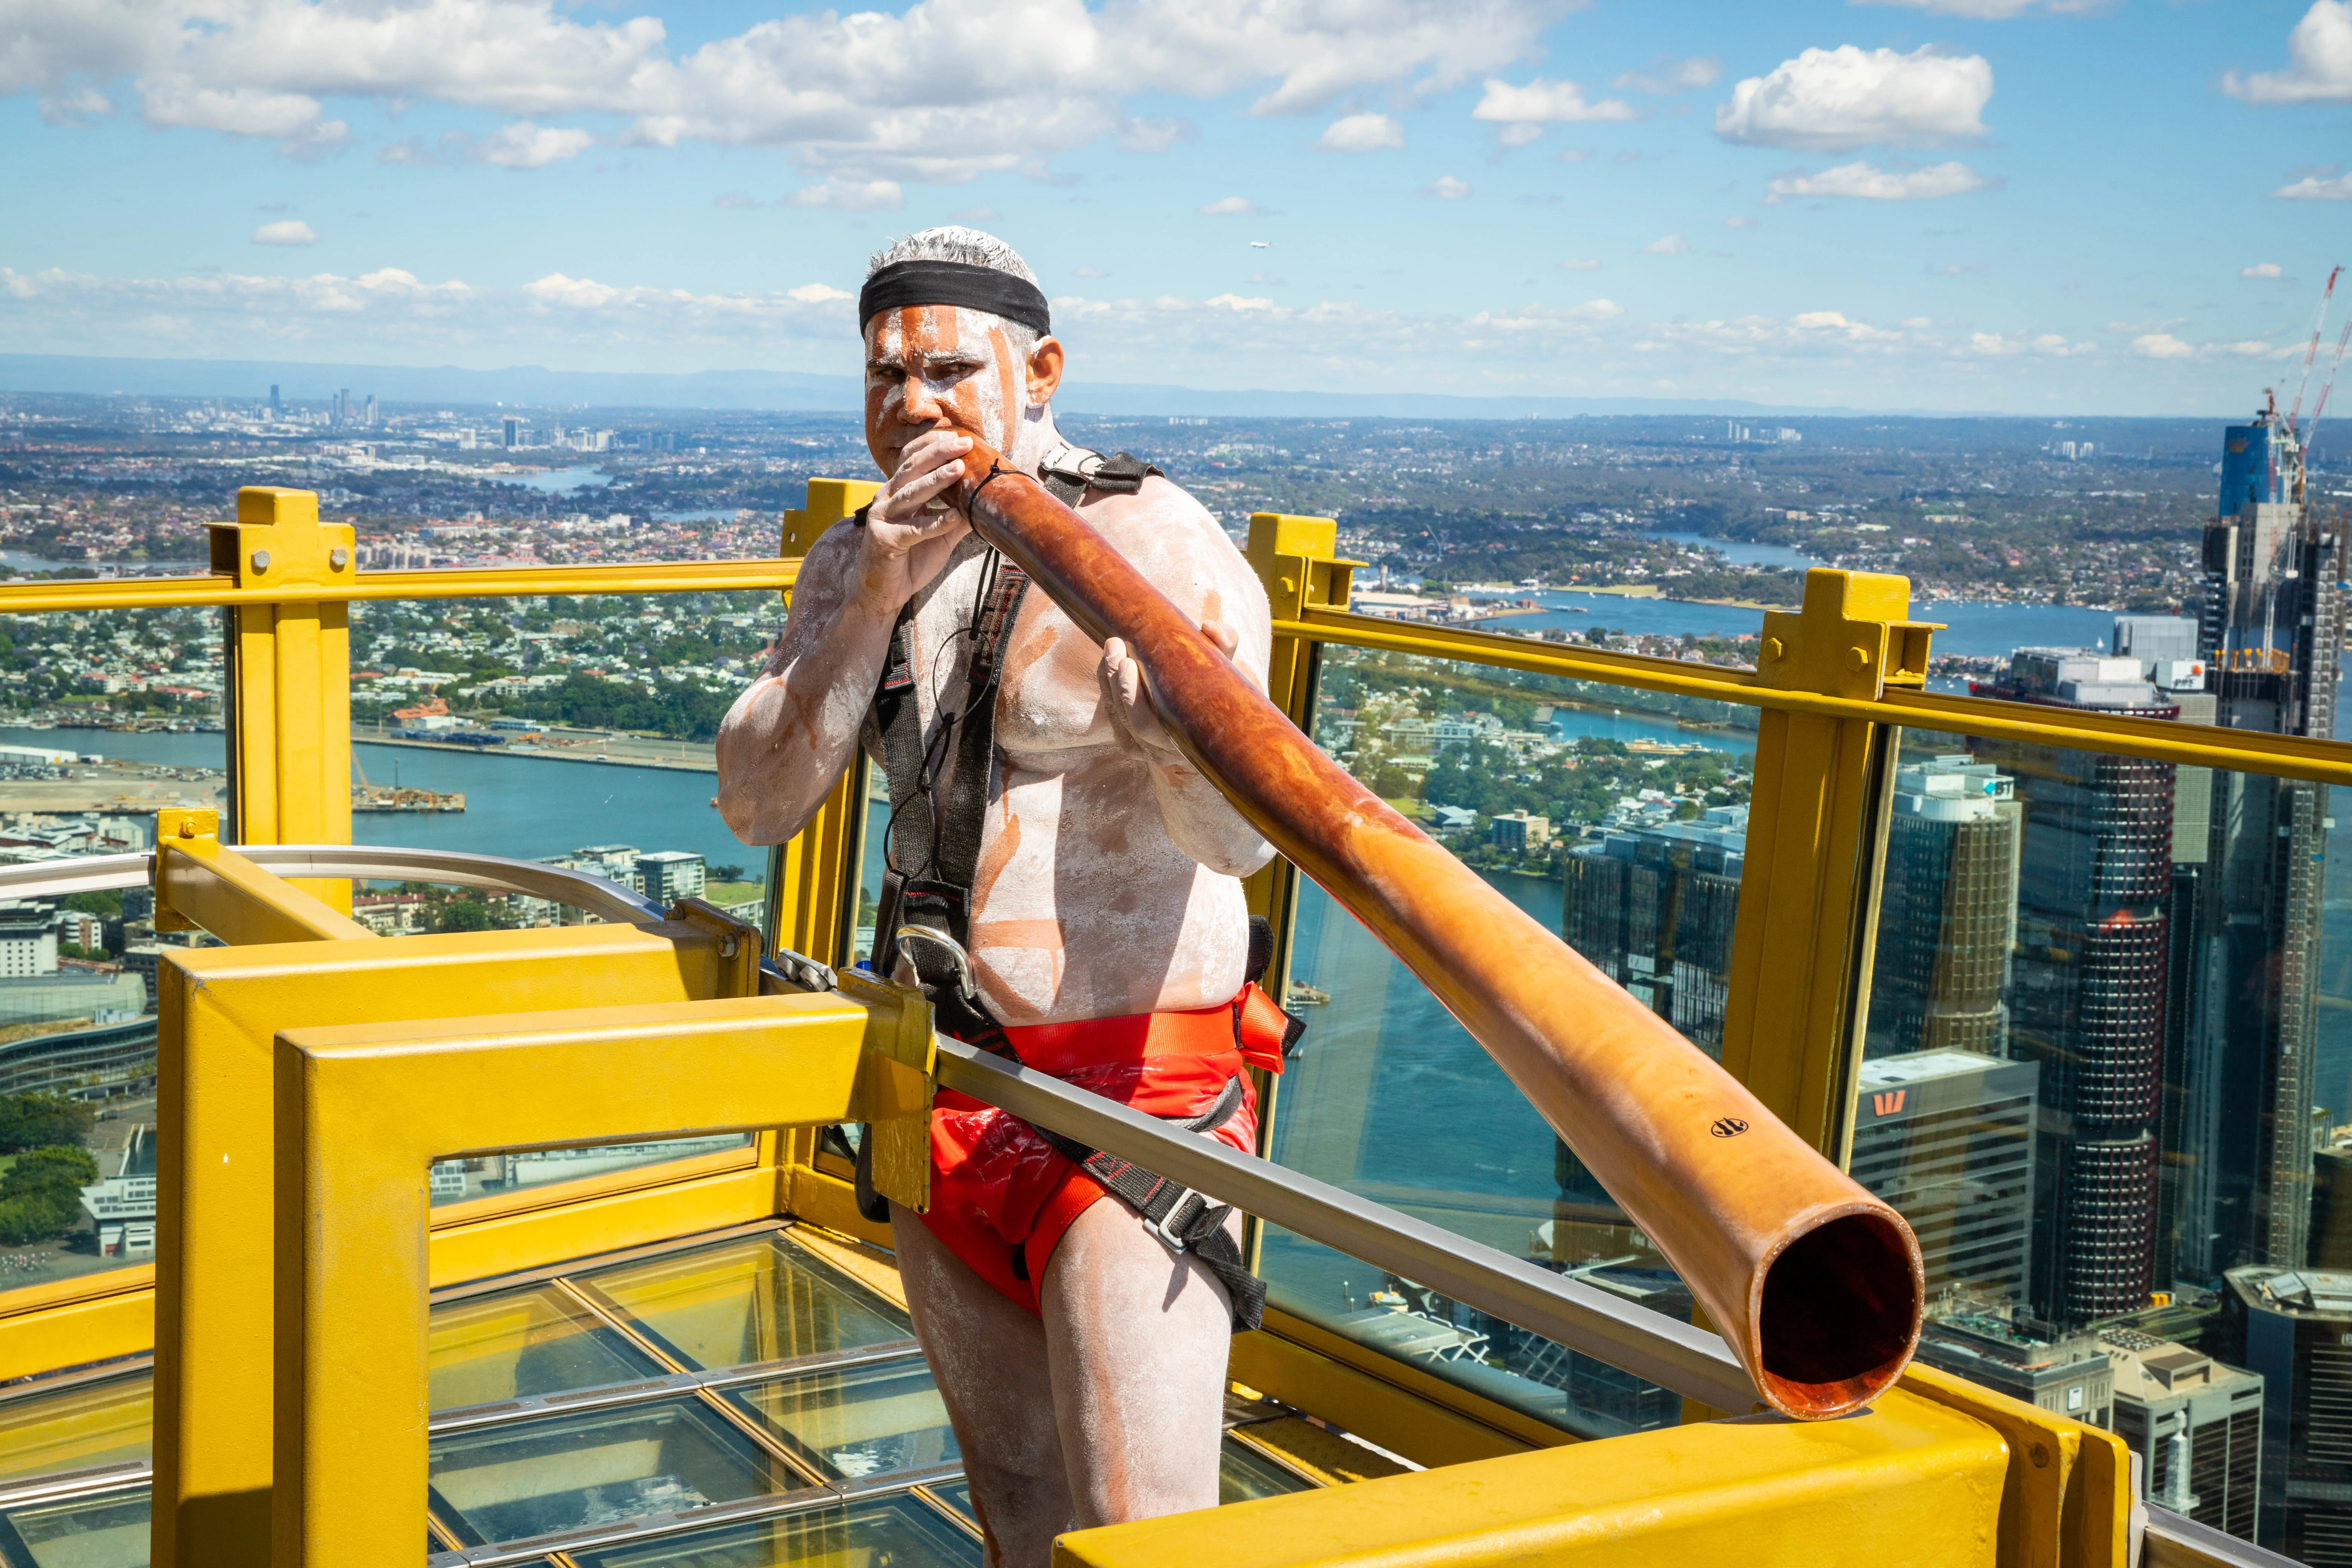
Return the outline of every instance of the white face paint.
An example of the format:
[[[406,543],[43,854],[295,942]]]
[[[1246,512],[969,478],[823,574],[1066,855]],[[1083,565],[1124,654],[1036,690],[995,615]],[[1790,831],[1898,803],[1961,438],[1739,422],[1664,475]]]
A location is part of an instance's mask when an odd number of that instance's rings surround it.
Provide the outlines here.
[[[1029,471],[1059,441],[1047,403],[1032,397],[1030,366],[1015,345],[1026,334],[992,313],[959,306],[921,306],[880,312],[866,327],[866,422],[869,448],[885,474],[895,472],[904,447],[927,431],[951,426],[970,433]]]

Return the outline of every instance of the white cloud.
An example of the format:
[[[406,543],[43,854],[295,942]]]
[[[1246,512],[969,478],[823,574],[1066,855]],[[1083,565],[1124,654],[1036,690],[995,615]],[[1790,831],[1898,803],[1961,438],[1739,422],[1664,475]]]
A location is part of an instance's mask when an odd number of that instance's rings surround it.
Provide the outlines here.
[[[1395,119],[1383,114],[1368,112],[1348,116],[1332,122],[1323,132],[1315,145],[1325,151],[1349,153],[1365,153],[1401,149],[1405,145],[1402,126]]]
[[[962,208],[950,214],[952,222],[971,225],[998,221],[1003,215],[991,206],[982,205]]]
[[[796,287],[786,291],[786,297],[800,302],[814,304],[833,300],[849,300],[856,298],[854,294],[823,284],[812,283]]]
[[[1491,77],[1486,80],[1481,99],[1472,110],[1472,117],[1478,121],[1518,122],[1626,121],[1639,118],[1635,110],[1622,100],[1608,100],[1591,104],[1584,100],[1580,85],[1571,81],[1549,81],[1538,77],[1521,87]]]
[[[1236,195],[1208,203],[1196,209],[1199,214],[1206,216],[1273,216],[1268,209],[1263,208],[1250,199]]]
[[[2283,268],[2276,263],[2265,262],[2242,268],[2240,275],[2242,279],[2276,279],[2283,276]]]
[[[1750,229],[1758,226],[1759,221],[1752,216],[1739,215],[1723,220],[1723,227],[1737,229]]]
[[[1864,161],[1837,166],[1814,175],[1775,178],[1770,183],[1765,201],[1773,203],[1803,198],[1849,198],[1887,200],[1937,199],[1994,188],[1998,184],[1956,161],[1907,172],[1885,172]]]
[[[2153,359],[2179,359],[2193,357],[2196,351],[2189,344],[2168,332],[2159,332],[2137,336],[2132,342],[2133,353],[2142,357]]]
[[[883,180],[863,182],[836,178],[800,188],[786,198],[786,205],[799,208],[830,210],[858,213],[896,210],[906,205],[902,188],[896,181]]]
[[[288,247],[308,246],[317,243],[319,236],[305,221],[289,219],[268,223],[258,226],[251,237],[251,243],[267,246]]]
[[[1111,275],[1105,269],[1088,267],[1082,267],[1075,269],[1075,275],[1080,278],[1092,279],[1106,278]]]
[[[546,0],[12,0],[0,32],[0,95],[38,94],[60,115],[76,113],[74,94],[118,80],[133,84],[149,123],[272,138],[295,152],[331,145],[350,133],[322,105],[342,98],[396,106],[427,101],[520,120],[600,113],[624,121],[620,140],[655,147],[693,141],[786,148],[809,175],[953,182],[1065,153],[1108,135],[1149,151],[1168,131],[1123,114],[1122,99],[1156,94],[1209,100],[1254,92],[1254,113],[1305,113],[1374,88],[1415,100],[1503,68],[1538,51],[1540,35],[1574,0],[1129,0],[1091,9],[1081,0],[918,0],[899,10],[801,11],[678,51],[652,15],[607,21]]]
[[[1648,255],[1675,255],[1685,253],[1691,247],[1680,234],[1669,234],[1642,247],[1642,253]]]
[[[1982,56],[1947,56],[1927,46],[1906,55],[1885,47],[1866,52],[1850,44],[1832,50],[1811,48],[1763,77],[1742,79],[1715,115],[1716,134],[1733,142],[1822,152],[1845,152],[1869,145],[1930,146],[1980,140],[1989,133],[1980,115],[1994,89],[1992,70]]]
[[[1702,89],[1712,84],[1720,74],[1721,65],[1718,57],[1709,56],[1678,59],[1669,56],[1661,56],[1638,71],[1629,71],[1617,76],[1612,84],[1620,89],[1632,89],[1661,97]]]
[[[1570,319],[1580,321],[1602,321],[1612,320],[1624,314],[1623,307],[1605,298],[1590,300],[1571,309],[1568,313]]]
[[[1544,126],[1531,121],[1518,121],[1507,125],[1497,134],[1497,140],[1502,146],[1512,148],[1525,146],[1538,139],[1544,132]]]
[[[1934,319],[1927,316],[1918,316],[1903,320],[1899,324],[1907,330],[1919,331],[1932,328],[1935,324]]]
[[[1560,269],[1576,271],[1593,270],[1601,268],[1601,263],[1598,258],[1570,258],[1557,264]]]
[[[2051,13],[2078,13],[2095,9],[2107,0],[1849,0],[1852,4],[1897,6],[1979,20],[2010,19],[2027,14],[2038,4],[2044,4]]]
[[[2330,178],[2308,176],[2271,193],[2273,197],[2291,200],[2352,200],[2352,173]]]
[[[594,135],[582,129],[541,127],[527,121],[508,124],[482,141],[472,155],[480,163],[514,169],[535,169],[576,156],[594,143]]]
[[[1444,200],[1465,200],[1472,195],[1472,188],[1467,183],[1451,175],[1447,175],[1421,189],[1421,194]]]
[[[1164,153],[1176,144],[1198,140],[1199,127],[1187,118],[1132,118],[1126,121],[1117,136],[1117,144],[1122,151],[1151,154]]]
[[[744,193],[738,191],[730,191],[722,194],[715,199],[714,205],[723,210],[753,210],[761,207],[763,204]]]
[[[2316,0],[2291,31],[2288,39],[2289,68],[2243,77],[2233,71],[2223,77],[2224,91],[2255,103],[2352,100],[2352,0]]]

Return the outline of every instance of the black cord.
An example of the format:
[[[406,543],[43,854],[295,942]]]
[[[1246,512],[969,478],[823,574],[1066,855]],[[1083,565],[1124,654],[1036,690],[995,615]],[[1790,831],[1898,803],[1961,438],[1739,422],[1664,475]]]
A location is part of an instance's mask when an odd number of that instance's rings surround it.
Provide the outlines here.
[[[987,485],[1003,477],[1021,477],[1021,469],[1003,468],[999,460],[992,458],[990,470],[974,488],[965,505],[967,514]]]

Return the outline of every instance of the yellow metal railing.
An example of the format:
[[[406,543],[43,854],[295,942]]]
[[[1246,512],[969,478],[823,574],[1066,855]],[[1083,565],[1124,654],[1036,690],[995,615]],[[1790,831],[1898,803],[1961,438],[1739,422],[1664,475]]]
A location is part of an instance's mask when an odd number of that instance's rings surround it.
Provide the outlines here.
[[[332,881],[311,897],[245,866],[190,816],[158,852],[159,913],[264,946],[175,954],[163,996],[166,1038],[183,1041],[163,1068],[176,1255],[158,1302],[137,1268],[0,1295],[0,1377],[158,1346],[158,1563],[229,1562],[204,1542],[249,1540],[268,1496],[267,1400],[257,1374],[271,1358],[270,1241],[256,1217],[295,1189],[270,1177],[273,1163],[299,1159],[272,1134],[271,1050],[319,1086],[379,1081],[360,1060],[504,1061],[474,1030],[431,1020],[604,1005],[715,1006],[751,990],[716,928],[613,926],[369,942],[335,910]],[[1900,725],[2352,784],[2352,745],[1931,695],[1919,689],[1929,630],[1909,621],[1902,580],[1815,572],[1801,614],[1771,616],[1761,670],[1741,670],[1353,615],[1330,521],[1265,514],[1253,520],[1249,552],[1275,611],[1272,696],[1302,728],[1311,722],[1318,648],[1350,646],[1737,704],[1762,710],[1725,1059],[1783,1118],[1825,1150],[1840,1152],[1858,1058],[1856,973],[1866,978],[1892,730]],[[303,492],[246,492],[236,524],[216,525],[215,576],[0,586],[0,615],[205,605],[238,606],[240,673],[231,695],[245,837],[266,843],[308,810],[336,842],[331,805],[348,769],[347,692],[333,632],[341,607],[358,601],[790,589],[806,547],[873,487],[816,480],[806,510],[787,514],[779,560],[381,574],[356,570],[347,531],[322,527]],[[422,1311],[422,1281],[460,1279],[787,1210],[866,1235],[806,1129],[761,1132],[755,1149],[399,1217],[406,1310]],[[839,964],[845,959],[866,803],[854,769],[809,827],[775,858],[768,940]],[[2024,1458],[2046,1498],[2049,1457],[2113,1466],[2110,1444],[2058,1423],[2008,1432],[2000,1562],[2073,1560],[2105,1524],[2013,1519]],[[402,1162],[482,1145],[598,1139],[616,1127],[581,1099],[573,1121],[429,1122]],[[1523,1419],[1328,1335],[1314,1352],[1333,1389],[1365,1375],[1468,1412],[1490,1432],[1514,1431]],[[765,1092],[658,1119],[673,1131],[836,1120],[851,1107]],[[1276,919],[1276,983],[1286,962],[1297,873],[1278,862],[1251,882],[1252,907]],[[1940,1461],[1954,1476],[1984,1470],[1964,1433]],[[1948,1379],[1916,1370],[1906,1388],[1931,1403]],[[681,1037],[662,1022],[638,1031],[649,1053]],[[343,1179],[320,1160],[291,1170],[303,1182]],[[339,1086],[303,1114],[335,1120]],[[2102,1500],[2128,1490],[2106,1474]]]

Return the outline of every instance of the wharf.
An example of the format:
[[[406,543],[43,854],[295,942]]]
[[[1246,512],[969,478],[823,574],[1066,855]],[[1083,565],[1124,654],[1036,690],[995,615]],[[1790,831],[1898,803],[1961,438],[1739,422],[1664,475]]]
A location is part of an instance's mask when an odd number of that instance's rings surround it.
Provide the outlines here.
[[[626,735],[602,738],[601,742],[560,747],[512,742],[492,746],[398,738],[376,733],[372,726],[353,725],[352,742],[426,751],[444,754],[514,757],[565,763],[716,773],[715,747],[712,743],[653,739]]]

